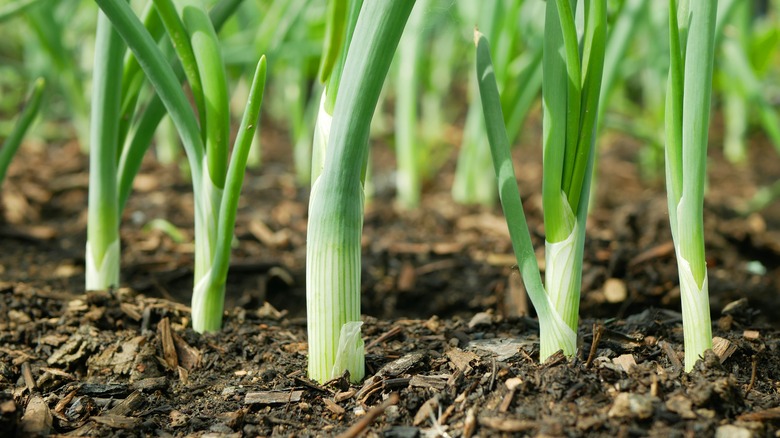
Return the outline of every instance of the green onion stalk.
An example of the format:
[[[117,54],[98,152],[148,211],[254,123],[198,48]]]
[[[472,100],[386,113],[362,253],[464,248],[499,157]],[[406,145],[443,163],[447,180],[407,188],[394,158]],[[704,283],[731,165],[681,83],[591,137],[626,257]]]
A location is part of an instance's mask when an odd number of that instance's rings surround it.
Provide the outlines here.
[[[746,138],[748,129],[748,118],[749,112],[747,90],[742,83],[747,83],[755,77],[749,61],[745,55],[744,47],[748,39],[750,20],[751,4],[747,2],[740,2],[732,13],[730,26],[731,31],[721,39],[720,48],[724,62],[720,62],[720,83],[723,102],[724,122],[724,135],[723,146],[724,156],[733,164],[744,164],[747,158]],[[723,1],[718,5],[723,8]],[[732,63],[737,64],[735,69]]]
[[[363,0],[334,0],[328,4],[327,26],[328,30],[326,35],[324,51],[320,66],[319,77],[320,81],[325,84],[319,101],[319,105],[315,121],[310,170],[311,174],[310,180],[312,184],[316,181],[323,169],[333,117],[333,113],[347,55],[351,40],[353,36]]]
[[[171,0],[156,0],[155,4],[178,55],[192,90],[202,90],[202,94],[194,97],[196,107],[205,109],[199,112],[200,124],[181,87],[178,77],[152,37],[125,1],[97,0],[98,5],[110,20],[136,58],[178,130],[182,140],[191,170],[195,203],[195,274],[192,307],[194,329],[199,332],[219,330],[221,326],[226,278],[229,265],[230,249],[238,202],[251,141],[257,126],[264,87],[266,68],[265,58],[261,57],[255,70],[244,115],[228,161],[228,148],[229,120],[225,74],[216,33],[203,4],[198,1],[179,2],[174,6]]]
[[[48,63],[40,73],[52,87],[61,91],[71,112],[68,116],[71,118],[82,151],[87,152],[90,136],[89,107],[85,85],[87,81],[74,53],[76,48],[67,46],[68,32],[78,25],[77,2],[59,2],[37,1],[35,2],[20,2],[21,9],[16,9],[16,13],[21,12],[36,37],[24,39],[25,49],[28,53],[44,53]],[[14,4],[4,6],[5,11],[10,6],[12,11]]]
[[[423,21],[428,8],[428,0],[419,0],[415,9],[411,15],[405,31],[399,44],[397,64],[397,93],[395,117],[397,170],[396,174],[397,202],[398,206],[407,210],[415,209],[419,206],[421,195],[421,169],[420,156],[428,152],[416,132],[418,121],[417,103],[419,84],[418,85],[423,35]]]
[[[780,152],[780,119],[774,106],[765,91],[766,87],[762,82],[755,70],[746,51],[744,38],[727,36],[722,40],[721,47],[724,61],[720,63],[724,80],[724,111],[725,125],[724,152],[727,158],[734,162],[741,162],[746,159],[745,140],[747,125],[751,107],[756,108],[760,124],[776,151]],[[735,12],[744,10],[748,5],[741,3]]]
[[[517,139],[527,115],[538,95],[542,84],[542,45],[536,42],[541,39],[541,27],[534,21],[541,5],[535,2],[514,1],[510,2],[492,2],[482,10],[483,24],[481,28],[495,44],[496,59],[494,65],[502,100],[502,107],[505,113],[508,137],[512,143]],[[461,150],[458,159],[452,193],[456,201],[465,204],[475,204],[492,205],[495,201],[494,181],[492,176],[489,148],[484,147],[484,133],[483,110],[474,97],[467,114]],[[521,54],[516,56],[518,40],[523,40],[524,44]],[[476,80],[472,77],[472,89],[477,93]]]
[[[494,181],[489,171],[491,159],[488,148],[484,147],[484,133],[483,110],[476,102],[477,89],[476,78],[470,75],[469,80],[469,98],[471,102],[467,114],[451,192],[454,202],[466,205],[480,204],[485,205],[493,205],[495,201]],[[515,11],[514,16],[506,12],[504,2],[487,2],[476,11],[480,19],[480,28],[493,38],[497,38],[501,30],[502,19],[510,16],[517,17],[516,8],[521,2],[514,0],[509,3],[508,9]],[[508,65],[500,61],[508,58],[501,56],[495,66],[497,73],[499,84],[505,84],[501,79]],[[506,28],[507,33],[512,34],[512,28]],[[470,15],[471,11],[463,11]]]
[[[119,212],[117,191],[117,157],[122,86],[123,59],[125,51],[124,43],[104,13],[98,12],[92,99],[92,108],[90,130],[89,156],[90,160],[87,239],[85,260],[86,266],[86,290],[101,290],[118,285],[120,268]]]
[[[571,1],[567,0],[549,0],[546,5],[544,42],[543,125],[543,201],[546,236],[546,265],[544,286],[541,280],[512,165],[506,129],[487,39],[482,34],[476,33],[478,80],[491,154],[498,183],[498,191],[522,277],[540,321],[540,361],[561,349],[566,356],[575,355],[586,219],[594,152],[595,128],[606,44],[606,0],[584,1],[585,18],[581,52]]]
[[[137,102],[145,79],[139,62],[132,53],[127,53],[124,43],[105,14],[98,12],[98,19],[93,81],[92,110],[90,129],[90,169],[88,233],[86,249],[86,289],[104,289],[118,285],[120,270],[119,222],[132,186],[132,182],[140,167],[141,161],[150,144],[154,131],[165,114],[165,108],[157,96],[141,110]],[[144,29],[154,42],[162,37],[165,29],[156,10],[151,3],[144,13]],[[212,18],[219,27],[238,5],[238,0],[224,0],[212,9]]]
[[[712,339],[704,242],[703,207],[714,54],[717,1],[680,1],[670,0],[669,28],[670,36],[670,67],[666,107],[666,179],[669,214],[679,274],[682,304],[686,371],[690,371],[704,351],[712,348]]]
[[[609,98],[617,80],[618,71],[625,57],[629,44],[633,40],[637,30],[640,26],[642,17],[648,14],[647,7],[649,0],[627,0],[623,5],[615,22],[609,32],[606,48],[602,85],[600,93],[597,123],[597,132],[600,130],[606,108],[609,102]],[[599,154],[595,153],[593,179],[591,186],[591,197],[590,202],[592,203],[596,194],[596,179],[598,175],[597,170]]]
[[[27,8],[41,1],[42,0],[17,0],[4,5],[5,6],[0,7],[0,23],[7,21],[17,16],[22,14]]]
[[[502,107],[506,113],[507,134],[511,144],[516,142],[527,116],[540,93],[542,82],[543,33],[543,21],[538,18],[544,14],[545,3],[532,1],[522,3],[520,26],[521,37],[524,43],[524,50],[518,58],[512,61],[508,70],[503,79],[505,83],[502,93]],[[506,33],[499,36],[503,37],[512,34]]]
[[[44,78],[38,78],[34,83],[28,95],[27,102],[24,108],[20,114],[9,136],[5,139],[0,147],[0,186],[2,186],[5,176],[12,160],[19,148],[26,133],[35,120],[40,108],[46,84]]]
[[[413,1],[390,2],[382,0],[367,0],[362,5],[344,63],[343,75],[335,101],[332,122],[321,172],[314,181],[310,198],[307,237],[307,306],[309,353],[308,376],[321,383],[348,372],[352,383],[361,380],[364,375],[364,352],[360,326],[361,237],[363,221],[364,179],[367,162],[370,125],[384,81],[404,27],[414,5]]]

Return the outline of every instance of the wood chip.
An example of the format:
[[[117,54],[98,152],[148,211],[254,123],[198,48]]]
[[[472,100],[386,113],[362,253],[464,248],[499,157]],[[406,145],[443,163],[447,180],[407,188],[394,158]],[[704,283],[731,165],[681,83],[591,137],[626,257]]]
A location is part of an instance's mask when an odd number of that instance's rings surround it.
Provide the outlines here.
[[[672,241],[668,241],[651,248],[641,253],[630,260],[628,264],[628,268],[633,268],[641,265],[653,259],[666,257],[674,254],[674,246]]]
[[[537,428],[538,424],[534,421],[483,416],[484,417],[479,417],[479,424],[484,427],[502,432],[525,432]]]
[[[178,357],[171,332],[170,320],[167,316],[158,323],[157,331],[161,340],[164,360],[169,370],[177,370],[178,366]]]
[[[737,346],[733,344],[729,341],[723,338],[719,337],[713,337],[713,345],[712,350],[718,355],[721,364],[733,354],[737,350]]]
[[[337,393],[334,397],[334,401],[338,403],[339,402],[352,398],[357,392],[356,390],[352,389],[350,389],[350,390],[342,392]]]
[[[632,354],[624,354],[613,359],[612,358],[612,362],[622,367],[625,372],[627,373],[631,371],[631,369],[637,365],[635,360]]]
[[[42,367],[41,370],[52,375],[70,380],[76,380],[76,377],[72,374],[56,368]]]
[[[301,401],[300,400],[303,394],[303,390],[295,390],[291,391],[266,391],[248,392],[245,397],[244,404],[258,404],[262,405],[281,404]]]
[[[107,414],[108,415],[94,416],[90,417],[90,420],[103,425],[116,429],[133,429],[140,425],[141,419],[139,418],[115,415]]]
[[[675,370],[682,370],[682,363],[680,359],[677,355],[672,346],[668,342],[664,341],[659,341],[658,344],[663,350],[666,354]]]
[[[135,321],[139,321],[142,319],[142,315],[140,311],[136,305],[129,303],[124,302],[120,304],[120,310],[127,316]]]
[[[337,415],[340,416],[345,414],[345,409],[333,401],[327,398],[322,398],[323,402],[328,410]]]
[[[508,287],[504,302],[505,306],[506,316],[515,316],[513,317],[527,316],[529,313],[528,298],[525,287],[522,281],[522,278],[518,271],[512,270],[508,279]]]
[[[90,357],[87,363],[91,370],[98,370],[104,368],[112,368],[114,373],[121,375],[128,375],[133,371],[138,355],[142,348],[146,343],[146,337],[140,335],[122,343],[110,345],[98,354]]]
[[[413,352],[405,355],[398,359],[383,366],[377,373],[377,375],[391,377],[395,377],[407,372],[425,359],[425,354],[421,352]]]
[[[161,376],[162,377],[147,378],[134,382],[130,386],[133,390],[147,391],[147,392],[151,391],[160,390],[167,388],[168,384],[168,378],[165,376]]]
[[[134,391],[109,411],[109,414],[116,416],[126,416],[138,410],[147,403],[147,400],[141,391]]]
[[[54,412],[59,413],[63,413],[68,404],[69,404],[77,394],[80,389],[77,388],[70,391],[66,396],[59,400],[57,404],[55,405]]]
[[[516,392],[515,388],[511,388],[508,393],[506,393],[500,405],[499,406],[498,411],[502,413],[506,413],[508,410],[512,402]]]
[[[512,254],[505,254],[491,253],[486,256],[485,261],[488,264],[492,266],[507,267],[517,265],[517,258]]]
[[[416,413],[412,423],[414,426],[418,426],[432,417],[435,418],[435,415],[439,407],[439,401],[437,395],[423,403]]]
[[[191,346],[180,336],[173,331],[172,336],[179,364],[186,370],[191,371],[201,366],[202,359],[202,353],[197,349]]]
[[[59,349],[55,350],[47,360],[48,365],[59,365],[63,367],[68,367],[72,364],[92,355],[97,349],[98,330],[94,326],[85,325],[80,327],[78,331],[71,336],[66,343],[62,345]]]
[[[431,245],[427,243],[401,242],[394,242],[389,245],[388,250],[390,253],[397,254],[425,254],[431,252]]]
[[[28,362],[24,362],[21,367],[22,374],[26,387],[29,392],[33,392],[36,388],[36,384],[32,374],[30,366]]]
[[[468,374],[472,371],[471,362],[479,360],[479,356],[472,352],[462,350],[457,348],[453,348],[445,353],[446,356],[454,366],[464,374]]]
[[[463,243],[459,242],[440,242],[436,243],[433,243],[431,248],[433,253],[439,255],[446,255],[457,254],[463,250]]]
[[[21,430],[25,436],[48,436],[52,428],[53,422],[52,414],[47,404],[41,396],[36,395],[31,398],[21,419]]]
[[[428,376],[418,375],[413,375],[410,381],[409,385],[413,387],[420,387],[432,389],[438,391],[442,390],[446,387],[447,381],[451,375]]]
[[[172,410],[169,415],[170,422],[169,423],[171,427],[176,428],[186,425],[189,420],[187,415],[177,410]]]
[[[743,337],[748,340],[757,340],[760,336],[760,332],[756,330],[745,330],[743,333]]]
[[[179,377],[180,382],[183,384],[187,384],[189,381],[189,371],[180,365],[177,369]]]
[[[417,277],[414,266],[409,262],[405,261],[402,266],[400,271],[398,275],[397,283],[397,287],[398,291],[405,292],[412,291],[415,286]]]
[[[272,231],[264,222],[258,219],[254,219],[249,222],[248,228],[250,233],[265,246],[273,248],[285,246],[290,242],[290,235],[284,230],[277,232]]]
[[[466,417],[464,424],[463,434],[465,438],[469,438],[474,435],[476,428],[477,422],[474,408],[469,408],[467,412]]]
[[[15,413],[17,408],[16,403],[12,400],[7,400],[0,403],[0,417],[6,416],[10,416]]]
[[[743,414],[737,417],[740,421],[756,421],[760,422],[773,421],[780,419],[780,407],[774,407],[767,409]]]
[[[370,426],[372,422],[388,408],[398,403],[400,399],[397,393],[391,393],[387,399],[383,401],[380,405],[376,406],[370,410],[356,423],[344,432],[336,437],[338,438],[353,438],[358,436],[366,429]]]

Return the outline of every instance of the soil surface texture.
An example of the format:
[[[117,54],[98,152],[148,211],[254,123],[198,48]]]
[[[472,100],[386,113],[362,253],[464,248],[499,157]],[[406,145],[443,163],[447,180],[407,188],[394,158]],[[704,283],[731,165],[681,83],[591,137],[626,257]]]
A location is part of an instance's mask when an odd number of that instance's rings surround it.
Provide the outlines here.
[[[639,179],[638,144],[621,136],[605,137],[585,251],[578,355],[571,359],[556,355],[539,364],[538,325],[524,292],[500,208],[464,207],[451,203],[452,160],[427,184],[421,209],[403,213],[393,207],[393,157],[387,146],[374,147],[374,191],[364,219],[363,304],[367,378],[355,386],[340,378],[323,385],[307,380],[304,267],[308,191],[297,186],[290,157],[285,134],[269,128],[263,131],[268,148],[261,168],[248,173],[239,209],[223,331],[202,335],[191,331],[188,306],[193,264],[191,185],[180,169],[146,159],[122,221],[122,287],[106,291],[84,291],[88,161],[75,144],[25,145],[12,165],[0,198],[0,436],[335,436],[422,437],[539,436],[780,437],[780,204],[746,214],[747,200],[780,175],[780,158],[762,138],[753,138],[748,168],[731,165],[712,147],[705,215],[707,255],[715,345],[688,374],[684,372],[679,288],[662,178]],[[538,256],[543,267],[539,145],[527,140],[516,152],[519,183]],[[177,226],[181,237],[151,224],[162,218]]]

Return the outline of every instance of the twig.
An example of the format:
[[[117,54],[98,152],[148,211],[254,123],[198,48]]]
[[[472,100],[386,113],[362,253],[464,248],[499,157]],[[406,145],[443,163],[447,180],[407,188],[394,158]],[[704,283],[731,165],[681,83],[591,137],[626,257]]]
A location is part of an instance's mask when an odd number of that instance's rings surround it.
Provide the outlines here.
[[[491,376],[488,388],[489,391],[492,391],[494,389],[496,377],[497,368],[496,365],[495,357],[492,357],[492,369]]]
[[[389,407],[398,403],[399,401],[399,397],[397,393],[391,393],[388,398],[379,405],[369,410],[365,416],[344,432],[336,437],[339,438],[353,438],[357,436],[370,426],[371,423]]]
[[[753,388],[756,380],[757,374],[757,357],[754,355],[752,359],[752,363],[751,378],[748,387],[747,387],[745,395],[749,394]]]
[[[36,389],[36,384],[31,371],[30,365],[28,362],[24,362],[21,366],[21,369],[25,385],[29,393],[33,393]]]
[[[631,259],[628,263],[628,268],[631,269],[639,265],[654,259],[668,256],[674,253],[674,247],[673,242],[669,241],[653,247],[639,254]]]
[[[526,360],[530,363],[534,363],[534,359],[522,348],[520,348],[519,351],[520,353],[523,357]]]
[[[588,357],[585,364],[586,367],[590,367],[591,363],[595,358],[595,356],[599,342],[603,332],[603,326],[598,323],[593,323],[593,337]]]
[[[377,338],[366,346],[365,349],[367,351],[379,344],[401,333],[403,328],[399,326],[393,326],[390,330],[384,333]]]
[[[676,353],[672,347],[668,342],[664,341],[659,341],[658,344],[664,351],[671,362],[675,370],[679,370],[682,369],[682,363]]]
[[[475,410],[472,406],[467,412],[466,417],[464,424],[463,436],[466,438],[471,438],[475,431],[477,423]]]

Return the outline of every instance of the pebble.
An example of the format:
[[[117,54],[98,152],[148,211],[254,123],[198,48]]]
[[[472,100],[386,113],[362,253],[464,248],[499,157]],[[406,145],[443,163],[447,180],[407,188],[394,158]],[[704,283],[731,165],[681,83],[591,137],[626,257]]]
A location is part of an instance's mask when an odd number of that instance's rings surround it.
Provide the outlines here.
[[[626,300],[627,296],[627,289],[624,281],[616,278],[610,278],[605,281],[603,288],[603,292],[606,300],[610,303],[620,303]]]
[[[608,417],[647,419],[653,415],[653,401],[654,397],[640,394],[619,393],[608,413]]]
[[[755,435],[750,430],[745,428],[733,425],[723,425],[718,427],[716,431],[715,438],[751,438]]]

